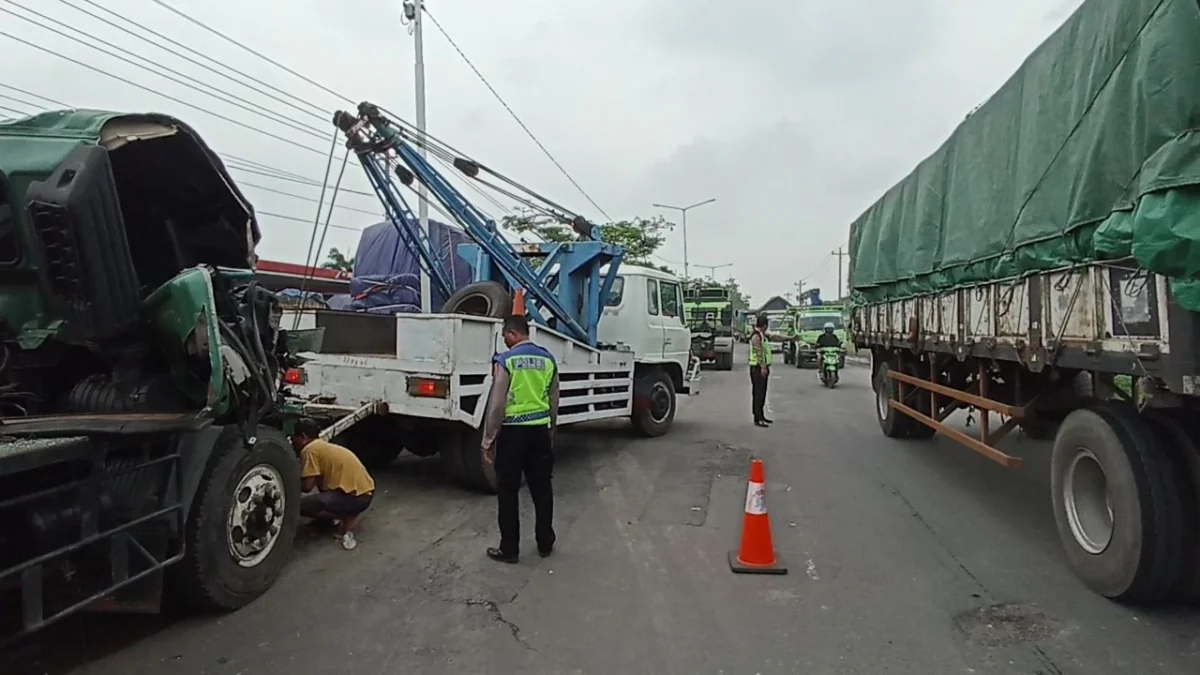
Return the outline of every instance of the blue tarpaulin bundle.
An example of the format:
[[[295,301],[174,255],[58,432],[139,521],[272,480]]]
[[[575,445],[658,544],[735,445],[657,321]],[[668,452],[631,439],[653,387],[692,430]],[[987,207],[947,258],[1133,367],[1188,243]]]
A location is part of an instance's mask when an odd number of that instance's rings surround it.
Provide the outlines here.
[[[420,261],[411,254],[401,238],[401,234],[391,222],[386,221],[368,227],[363,230],[355,257],[353,274],[350,287],[351,302],[347,308],[352,310],[391,313],[420,311]],[[429,237],[432,249],[448,273],[456,291],[471,282],[471,266],[456,254],[457,245],[471,241],[462,230],[443,223],[431,220],[429,224]],[[431,289],[431,308],[438,312],[448,298],[435,287]]]

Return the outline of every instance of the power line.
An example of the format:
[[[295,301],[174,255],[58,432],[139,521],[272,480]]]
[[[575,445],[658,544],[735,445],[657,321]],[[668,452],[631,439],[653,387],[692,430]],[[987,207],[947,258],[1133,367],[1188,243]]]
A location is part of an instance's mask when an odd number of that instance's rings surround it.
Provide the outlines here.
[[[243,110],[294,130],[324,139],[326,133],[309,125],[286,118],[276,113],[268,113],[253,102],[243,97],[222,92],[215,87],[170,67],[155,63],[139,54],[25,6],[10,0],[4,0],[10,5],[20,8],[33,15],[84,36],[118,53],[113,53],[87,41],[66,33],[59,29],[4,8],[0,8],[0,12],[13,16],[72,41],[113,57],[154,75],[189,88]],[[153,63],[153,69],[144,63]],[[154,68],[163,70],[170,74],[160,72]],[[198,84],[213,91],[205,90]],[[144,64],[133,59],[140,59]]]
[[[0,82],[0,87],[26,95],[41,99],[64,108],[72,108],[73,106],[54,99],[7,84]]]
[[[89,5],[118,18],[120,21],[138,28],[141,33],[132,30],[122,25],[99,16],[83,8],[76,6],[65,0],[58,0],[76,10],[92,17],[172,54],[223,77],[232,82],[254,89],[237,79],[212,67],[153,41],[145,36],[145,32],[154,35],[176,46],[261,86],[308,106],[307,110],[298,105],[258,90],[261,94],[295,109],[323,120],[327,120],[328,116],[323,108],[294,95],[238,69],[223,63],[170,37],[118,12],[107,8],[92,0],[81,0]]]
[[[187,14],[162,0],[151,0],[156,4],[190,22],[204,30],[219,37],[302,80],[343,101],[352,103],[352,99],[337,92],[303,75],[275,60],[247,46],[238,40],[227,35],[209,26],[205,23]]]
[[[507,103],[452,38],[427,8],[422,5],[424,12],[430,19],[438,30],[499,102],[533,141],[575,188],[609,221],[613,220],[590,196],[550,152]],[[161,0],[153,0],[160,4]]]
[[[246,123],[151,88],[74,58],[67,56],[4,31],[0,29],[0,35],[30,47],[70,62],[147,92],[209,115],[213,117],[278,140],[301,149],[322,155],[321,151]]]
[[[312,220],[308,218],[303,218],[270,212],[255,210],[256,216],[264,216],[303,223],[307,225],[312,225]],[[342,225],[328,224],[329,228],[357,232],[362,232],[364,228],[359,228]]]
[[[239,186],[244,186],[312,203],[320,204],[320,200],[313,198],[244,181],[239,181]],[[337,204],[336,208],[347,210],[374,216],[380,217],[380,212]]]

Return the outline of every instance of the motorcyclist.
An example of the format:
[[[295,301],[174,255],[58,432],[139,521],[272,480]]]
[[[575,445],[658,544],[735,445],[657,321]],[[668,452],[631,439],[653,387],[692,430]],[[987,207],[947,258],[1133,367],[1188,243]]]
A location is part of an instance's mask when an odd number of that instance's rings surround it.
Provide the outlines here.
[[[835,328],[833,322],[826,322],[823,327],[823,333],[816,339],[816,346],[819,348],[829,348],[827,347],[841,348],[842,344],[840,340],[834,333]]]

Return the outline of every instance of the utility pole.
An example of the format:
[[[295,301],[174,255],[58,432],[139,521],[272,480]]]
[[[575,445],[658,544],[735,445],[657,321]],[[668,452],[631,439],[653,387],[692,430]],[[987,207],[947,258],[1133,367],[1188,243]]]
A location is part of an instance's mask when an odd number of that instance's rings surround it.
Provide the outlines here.
[[[684,207],[673,206],[664,204],[655,203],[651,205],[658,208],[676,210],[681,212],[681,221],[684,251],[684,278],[685,286],[689,278],[687,234],[687,211],[694,208],[715,202],[716,198],[712,198]]]
[[[426,142],[426,120],[425,79],[423,53],[423,10],[424,0],[413,0],[405,5],[405,12],[408,19],[413,22],[413,31],[415,50],[415,59],[414,63],[415,81],[416,126],[418,131],[418,152],[423,159],[427,157]],[[424,183],[420,183],[418,187],[419,200],[418,211],[419,228],[425,241],[429,241],[428,196]],[[419,265],[420,291],[420,300],[422,311],[428,313],[432,311],[431,302],[431,287],[429,274],[423,265]]]
[[[803,297],[803,292],[805,284],[804,280],[800,280],[795,283],[795,295],[797,299],[797,304],[801,301]]]
[[[831,255],[837,256],[838,274],[838,289],[837,300],[841,300],[844,296],[843,287],[843,266],[842,259],[849,256],[848,252],[844,252],[842,247],[839,248],[831,253]]]

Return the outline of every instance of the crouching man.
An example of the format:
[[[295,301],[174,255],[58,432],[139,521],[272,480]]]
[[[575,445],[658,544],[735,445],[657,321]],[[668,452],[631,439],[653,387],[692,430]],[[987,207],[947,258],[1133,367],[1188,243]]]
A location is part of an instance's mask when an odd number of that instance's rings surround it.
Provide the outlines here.
[[[360,460],[349,449],[320,439],[318,426],[312,420],[299,420],[292,437],[292,443],[300,459],[303,497],[300,502],[300,511],[302,516],[335,526],[344,548],[352,549],[357,545],[353,533],[366,509],[370,506],[375,489],[375,483]],[[317,493],[308,495],[315,488]]]

